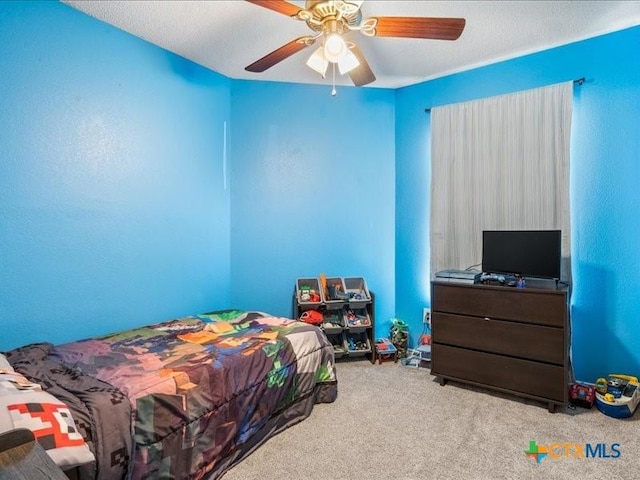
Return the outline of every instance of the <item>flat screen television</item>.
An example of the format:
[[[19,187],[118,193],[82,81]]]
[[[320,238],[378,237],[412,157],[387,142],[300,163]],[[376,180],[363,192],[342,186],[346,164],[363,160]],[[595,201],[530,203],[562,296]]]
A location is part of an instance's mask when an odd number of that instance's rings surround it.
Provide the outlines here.
[[[516,275],[527,277],[546,278],[559,280],[561,264],[561,230],[493,230],[491,231],[483,231],[482,252],[482,270],[486,273],[494,273]]]

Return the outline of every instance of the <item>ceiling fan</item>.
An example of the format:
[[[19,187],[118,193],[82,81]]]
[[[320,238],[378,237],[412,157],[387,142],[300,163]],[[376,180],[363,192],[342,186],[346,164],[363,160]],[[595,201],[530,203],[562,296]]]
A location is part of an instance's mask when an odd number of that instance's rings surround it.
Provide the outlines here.
[[[465,27],[465,18],[397,17],[372,17],[364,19],[361,12],[362,0],[306,0],[304,8],[284,0],[246,0],[246,1],[305,22],[315,33],[294,39],[251,64],[244,69],[251,72],[263,72],[292,55],[319,42],[323,42],[307,61],[307,65],[324,77],[331,63],[335,73],[336,64],[341,75],[347,73],[356,86],[362,86],[373,82],[376,78],[361,51],[355,43],[345,40],[344,35],[351,31],[358,31],[367,36],[416,38],[444,40],[457,40]]]

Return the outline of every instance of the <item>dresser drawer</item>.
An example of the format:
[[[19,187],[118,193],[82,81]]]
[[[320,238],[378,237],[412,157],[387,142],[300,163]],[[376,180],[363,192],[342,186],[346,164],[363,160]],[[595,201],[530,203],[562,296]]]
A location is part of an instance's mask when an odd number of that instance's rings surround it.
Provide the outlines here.
[[[514,358],[438,344],[432,344],[432,375],[461,380],[521,393],[552,400],[562,403],[567,403],[567,384],[563,367]]]
[[[565,327],[566,319],[566,295],[564,291],[529,289],[520,289],[504,287],[487,287],[479,285],[455,285],[434,283],[432,295],[432,311],[457,314],[461,315],[487,317],[494,319],[505,319],[541,325],[560,327]]]
[[[563,365],[566,358],[564,329],[483,318],[433,312],[432,321],[432,337],[434,343],[457,346],[528,359]]]

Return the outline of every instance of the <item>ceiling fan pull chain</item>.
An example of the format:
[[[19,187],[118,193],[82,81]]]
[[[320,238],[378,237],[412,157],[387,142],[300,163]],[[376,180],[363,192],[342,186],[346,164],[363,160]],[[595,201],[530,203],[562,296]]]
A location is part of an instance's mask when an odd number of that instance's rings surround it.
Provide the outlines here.
[[[335,85],[335,72],[336,64],[334,63],[332,63],[332,73],[333,81],[332,83],[333,87],[331,93],[332,96],[336,96],[337,93]]]

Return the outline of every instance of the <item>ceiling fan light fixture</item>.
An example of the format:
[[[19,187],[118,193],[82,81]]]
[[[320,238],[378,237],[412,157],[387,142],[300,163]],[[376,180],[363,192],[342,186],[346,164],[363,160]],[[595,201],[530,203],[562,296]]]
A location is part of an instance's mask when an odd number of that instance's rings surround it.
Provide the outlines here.
[[[360,65],[358,58],[348,49],[346,53],[338,62],[339,71],[341,75],[345,74],[349,72]]]
[[[329,61],[325,58],[324,53],[324,47],[320,47],[315,50],[306,63],[309,67],[320,74],[324,78],[328,67]]]
[[[333,63],[338,63],[347,53],[348,49],[344,40],[340,34],[336,33],[331,33],[326,36],[324,44],[324,57],[329,61]]]
[[[294,4],[289,0],[245,0],[249,2],[306,23],[314,33],[294,39],[266,55],[245,68],[247,71],[261,73],[303,49],[321,41],[323,45],[315,51],[307,61],[307,65],[324,78],[331,62],[334,92],[336,69],[342,74],[348,73],[354,85],[360,87],[374,82],[376,78],[361,50],[353,42],[345,40],[355,31],[370,37],[387,37],[444,40],[457,40],[464,30],[466,23],[465,18],[385,16],[364,18],[360,8],[363,4],[363,0],[306,0],[302,8],[302,0],[297,0]]]

